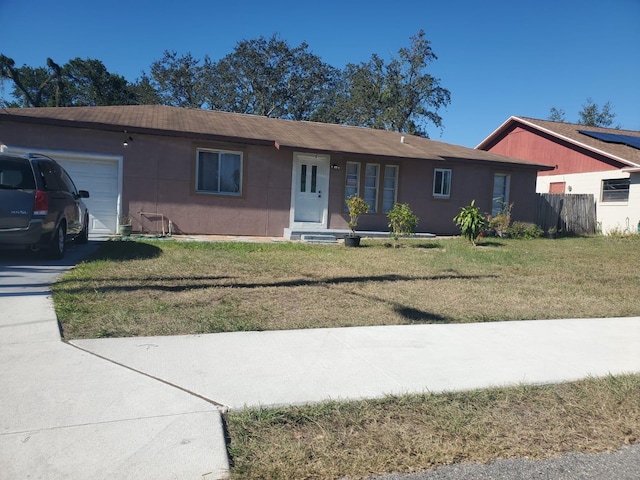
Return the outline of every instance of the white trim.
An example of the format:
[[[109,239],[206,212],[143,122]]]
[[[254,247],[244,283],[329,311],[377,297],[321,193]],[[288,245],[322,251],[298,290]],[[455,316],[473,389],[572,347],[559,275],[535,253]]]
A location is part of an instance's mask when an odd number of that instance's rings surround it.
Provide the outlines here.
[[[331,172],[330,165],[330,157],[329,155],[294,152],[292,162],[291,198],[290,205],[290,215],[289,228],[297,230],[325,230],[328,226],[328,203],[330,192],[330,176]],[[323,205],[322,218],[320,222],[305,222],[295,221],[295,213],[296,193],[299,180],[297,166],[304,157],[319,160],[324,163],[324,174],[326,177],[326,187],[323,196]]]
[[[452,169],[438,168],[434,168],[433,174],[432,197],[440,199],[446,199],[450,198],[451,194],[452,180]],[[449,193],[447,194],[439,194],[435,192],[436,188],[436,172],[443,172],[443,181],[444,179],[444,173],[449,172],[449,183],[448,181]]]

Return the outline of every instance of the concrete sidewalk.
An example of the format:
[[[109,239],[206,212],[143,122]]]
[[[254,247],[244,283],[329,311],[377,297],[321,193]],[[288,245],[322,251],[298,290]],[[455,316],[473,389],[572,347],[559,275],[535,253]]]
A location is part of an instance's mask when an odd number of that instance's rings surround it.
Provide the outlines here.
[[[228,477],[229,469],[220,411],[216,406],[200,398],[61,342],[56,318],[49,290],[49,280],[68,268],[68,265],[0,266],[0,462],[0,479],[36,478],[49,480],[76,479],[220,479]]]
[[[234,409],[246,406],[296,404],[333,399],[358,399],[413,392],[438,392],[527,383],[531,384],[563,382],[594,376],[640,371],[640,317],[628,318],[555,320],[440,325],[390,326],[213,334],[164,337],[122,338],[72,341],[80,348]]]

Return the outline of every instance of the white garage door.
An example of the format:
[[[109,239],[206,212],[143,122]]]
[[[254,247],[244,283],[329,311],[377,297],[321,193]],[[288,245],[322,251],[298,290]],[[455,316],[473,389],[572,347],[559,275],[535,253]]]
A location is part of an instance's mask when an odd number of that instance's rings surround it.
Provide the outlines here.
[[[71,176],[78,189],[90,191],[90,198],[84,200],[90,212],[90,233],[98,233],[107,234],[116,233],[117,229],[118,183],[118,161],[112,161],[76,158],[72,159],[56,156],[55,158]]]
[[[120,172],[122,157],[76,152],[66,152],[18,147],[5,147],[6,152],[18,154],[40,153],[51,157],[61,164],[71,177],[78,189],[90,191],[90,198],[84,200],[90,212],[90,233],[101,234],[112,234],[117,233],[117,222],[120,191]]]

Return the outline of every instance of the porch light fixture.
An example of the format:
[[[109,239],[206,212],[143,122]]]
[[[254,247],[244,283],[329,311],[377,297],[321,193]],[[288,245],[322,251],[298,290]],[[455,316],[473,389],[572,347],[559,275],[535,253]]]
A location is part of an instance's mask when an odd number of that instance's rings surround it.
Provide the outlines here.
[[[339,165],[334,163],[335,164],[331,164],[331,169],[336,170],[340,170],[340,166]]]
[[[131,136],[127,135],[127,131],[126,130],[124,131],[125,137],[123,143],[123,147],[127,147],[129,144],[129,143],[133,141],[133,139]]]

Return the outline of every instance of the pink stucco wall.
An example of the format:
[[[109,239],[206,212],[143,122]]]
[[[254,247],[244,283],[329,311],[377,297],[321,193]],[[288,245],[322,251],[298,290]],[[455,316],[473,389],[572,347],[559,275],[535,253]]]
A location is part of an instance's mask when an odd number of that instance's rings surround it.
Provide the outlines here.
[[[123,148],[123,133],[2,121],[0,125],[0,144],[38,149],[73,151],[122,156],[123,173],[122,211],[133,216],[135,230],[155,228],[150,219],[138,212],[162,214],[172,220],[175,233],[280,236],[289,225],[293,151],[273,147],[223,143],[191,138],[132,133],[133,141]],[[408,203],[419,218],[419,231],[440,234],[456,234],[460,232],[451,220],[462,206],[473,200],[485,212],[490,211],[494,173],[505,173],[511,175],[510,202],[514,203],[513,216],[515,220],[532,221],[534,214],[536,170],[532,168],[455,159],[444,161],[362,158],[341,154],[333,154],[330,161],[341,168],[330,170],[330,193],[328,227],[334,229],[347,229],[347,216],[344,212],[344,180],[346,161],[373,163],[399,165],[397,202]],[[240,198],[195,193],[195,153],[197,148],[221,148],[244,152],[243,194]],[[450,168],[452,172],[452,191],[449,199],[435,199],[432,194],[434,168]],[[358,229],[387,231],[388,220],[384,214],[362,216]]]

